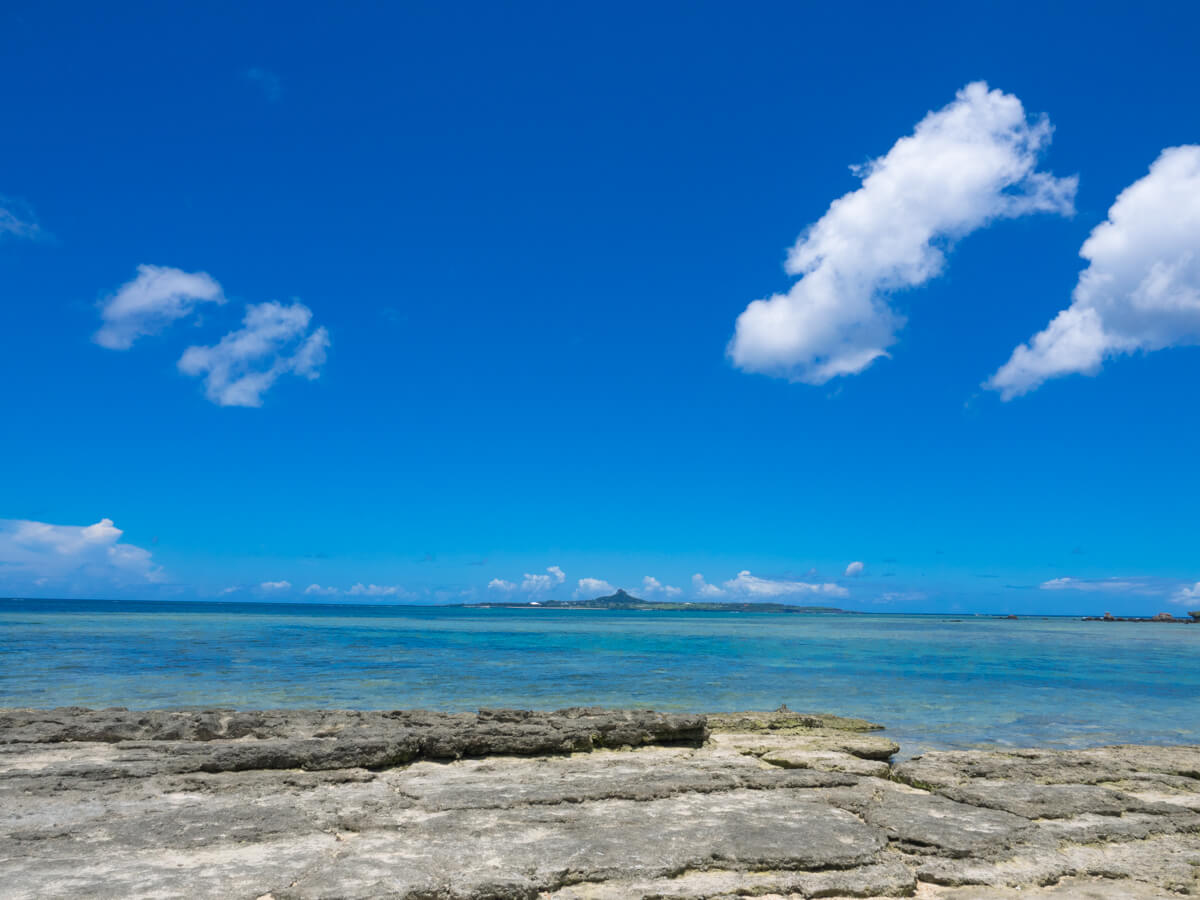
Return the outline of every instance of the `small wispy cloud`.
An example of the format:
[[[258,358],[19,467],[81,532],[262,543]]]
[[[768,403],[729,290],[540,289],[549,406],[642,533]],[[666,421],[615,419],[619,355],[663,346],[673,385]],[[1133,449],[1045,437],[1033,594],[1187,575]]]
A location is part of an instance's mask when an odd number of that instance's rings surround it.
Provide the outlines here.
[[[190,316],[201,303],[223,304],[225,300],[220,284],[205,272],[190,273],[173,267],[139,264],[136,276],[99,304],[102,326],[93,336],[94,343],[111,350],[128,350],[138,338],[159,333],[175,322]]]
[[[9,237],[21,239],[37,239],[43,235],[43,231],[37,223],[32,211],[24,204],[14,199],[0,196],[0,238]]]
[[[281,99],[283,91],[281,78],[274,72],[268,69],[260,67],[253,67],[245,71],[245,78],[259,88],[266,100],[276,102]]]
[[[265,591],[272,592],[282,592],[290,590],[292,586],[291,583],[285,580],[271,581],[261,583],[260,588]]]
[[[515,583],[498,578],[494,578],[488,583],[487,587],[489,590],[509,593],[516,590],[517,586]]]
[[[846,577],[854,577],[860,575],[864,570],[864,563],[860,561],[853,561],[847,565],[844,573]]]
[[[1140,579],[1106,578],[1094,579],[1067,577],[1059,577],[1040,583],[1039,588],[1043,590],[1070,590],[1088,592],[1153,594],[1162,592],[1162,587],[1146,580]]]
[[[327,587],[314,583],[305,588],[304,594],[309,595],[336,595],[340,593],[339,589],[335,587]]]
[[[891,591],[883,593],[872,602],[880,604],[902,603],[909,602],[917,602],[927,599],[927,594],[920,591]]]
[[[330,342],[327,330],[323,326],[309,332],[312,314],[308,307],[298,302],[287,305],[272,301],[248,306],[242,327],[227,334],[214,346],[189,346],[178,362],[178,369],[185,374],[203,377],[207,399],[221,406],[260,407],[263,395],[281,376],[291,373],[310,380],[318,379]]]

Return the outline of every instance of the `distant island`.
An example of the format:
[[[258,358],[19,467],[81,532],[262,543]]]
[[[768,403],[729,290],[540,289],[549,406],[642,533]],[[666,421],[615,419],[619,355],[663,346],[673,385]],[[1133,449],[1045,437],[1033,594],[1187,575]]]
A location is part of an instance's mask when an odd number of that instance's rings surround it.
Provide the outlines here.
[[[777,603],[666,601],[650,601],[632,596],[621,588],[613,594],[588,600],[501,601],[492,601],[483,603],[463,604],[464,608],[531,608],[609,610],[707,611],[729,611],[771,613],[803,613],[854,614],[850,611],[832,607],[816,606],[799,606]]]

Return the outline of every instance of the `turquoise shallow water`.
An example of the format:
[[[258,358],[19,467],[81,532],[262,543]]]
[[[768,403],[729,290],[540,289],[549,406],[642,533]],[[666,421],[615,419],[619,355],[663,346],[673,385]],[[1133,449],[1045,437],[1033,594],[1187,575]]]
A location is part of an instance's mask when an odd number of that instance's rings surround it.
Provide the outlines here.
[[[1112,624],[1053,618],[1010,620],[977,617],[796,615],[227,604],[0,600],[0,706],[116,705],[137,708],[188,706],[474,709],[488,705],[548,709],[581,704],[712,712],[777,706],[858,715],[884,722],[907,756],[925,749],[994,745],[1070,747],[1119,742],[1200,743],[1200,626]]]

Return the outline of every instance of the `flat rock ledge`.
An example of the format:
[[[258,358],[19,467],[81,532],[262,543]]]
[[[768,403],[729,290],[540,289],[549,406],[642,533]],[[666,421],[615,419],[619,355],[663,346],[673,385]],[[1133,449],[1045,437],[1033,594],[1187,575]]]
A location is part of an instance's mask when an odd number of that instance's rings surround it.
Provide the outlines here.
[[[420,712],[182,710],[148,711],[68,709],[0,711],[0,898],[409,898],[413,900],[594,900],[731,898],[904,897],[991,900],[1032,897],[1116,900],[1200,895],[1200,747],[1110,747],[1075,751],[1009,750],[937,752],[893,765],[897,747],[870,722],[785,710],[704,716],[593,709],[541,713],[498,709],[460,715]]]

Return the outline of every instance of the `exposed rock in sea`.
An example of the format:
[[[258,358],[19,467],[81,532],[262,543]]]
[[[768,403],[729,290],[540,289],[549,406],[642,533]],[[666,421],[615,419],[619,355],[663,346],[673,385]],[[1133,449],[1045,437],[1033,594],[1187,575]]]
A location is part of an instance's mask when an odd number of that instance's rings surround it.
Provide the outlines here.
[[[1160,612],[1151,617],[1115,617],[1109,612],[1105,612],[1102,617],[1089,616],[1083,617],[1082,621],[1128,622],[1141,623],[1163,622],[1167,623],[1184,624],[1195,622],[1200,622],[1200,617],[1189,614],[1190,618],[1178,618],[1167,612]]]
[[[588,709],[546,713],[494,711],[462,716],[419,712],[267,711],[0,710],[0,897],[409,898],[413,900],[638,898],[833,897],[1022,898],[1157,898],[1200,892],[1200,747],[1115,747],[1070,751],[1030,750],[934,752],[892,766],[895,746],[870,722],[784,710],[698,716]]]

